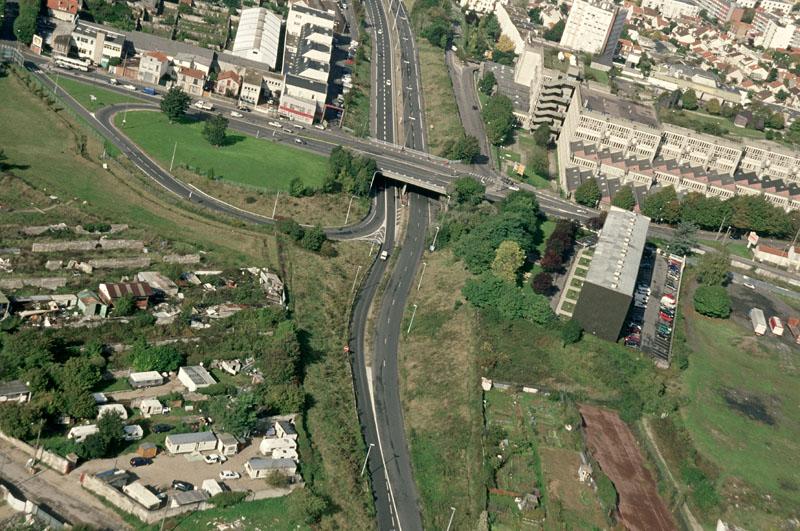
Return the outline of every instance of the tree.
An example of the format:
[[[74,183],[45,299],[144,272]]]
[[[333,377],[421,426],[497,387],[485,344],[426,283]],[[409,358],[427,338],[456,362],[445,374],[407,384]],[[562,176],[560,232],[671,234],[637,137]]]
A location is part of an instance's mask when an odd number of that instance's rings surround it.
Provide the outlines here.
[[[301,178],[299,177],[295,177],[290,180],[289,187],[289,194],[293,197],[303,197],[306,193],[306,188]]]
[[[126,294],[118,298],[114,303],[114,315],[122,317],[133,315],[137,309],[135,297]]]
[[[776,98],[779,102],[783,102],[789,97],[789,93],[785,91],[785,90],[781,88],[775,96]]]
[[[693,298],[694,308],[697,312],[710,317],[719,318],[728,318],[731,312],[731,301],[726,289],[719,285],[707,285],[703,284],[696,289]]]
[[[302,238],[300,242],[301,246],[306,249],[315,252],[319,252],[323,244],[327,241],[327,237],[319,224],[305,230]]]
[[[633,210],[636,204],[636,200],[633,191],[632,186],[626,185],[619,189],[612,199],[611,204],[613,206],[627,210]]]
[[[529,21],[536,25],[542,25],[543,23],[541,13],[541,9],[537,8],[532,8],[528,10]]]
[[[239,394],[233,401],[225,396],[216,397],[211,402],[209,406],[209,410],[214,420],[216,425],[224,431],[232,434],[238,437],[246,437],[255,426],[257,419],[259,399],[251,392]]]
[[[485,196],[485,186],[475,179],[465,176],[457,179],[454,184],[453,198],[457,204],[476,205],[480,204],[483,200]]]
[[[691,251],[697,244],[696,231],[697,233],[697,226],[691,222],[683,221],[678,226],[669,244],[669,251],[677,255],[685,256],[691,253]]]
[[[643,53],[638,63],[637,68],[641,71],[644,76],[649,76],[653,65],[653,60],[646,54],[648,53]]]
[[[454,143],[449,153],[449,158],[469,164],[473,163],[480,154],[480,147],[478,139],[476,137],[469,135],[463,135]]]
[[[506,53],[511,53],[515,51],[516,45],[508,36],[504,35],[500,35],[495,48],[501,52]]]
[[[525,259],[525,255],[517,242],[506,240],[501,243],[495,252],[495,257],[492,263],[491,269],[494,275],[504,280],[515,283],[517,280],[518,271],[523,264]]]
[[[296,522],[300,522],[306,525],[317,523],[328,510],[328,502],[323,498],[317,495],[308,488],[302,489],[297,489],[287,498],[288,512],[292,520]]]
[[[487,38],[494,41],[499,39],[501,36],[501,28],[497,17],[493,12],[481,18],[479,24],[479,28]]]
[[[184,361],[184,356],[171,345],[165,345],[159,346],[149,345],[143,338],[134,343],[130,356],[131,364],[136,371],[150,371],[167,372],[177,370]]]
[[[602,194],[596,179],[594,177],[590,177],[576,188],[574,195],[575,200],[580,204],[591,207],[595,207],[599,202],[602,196]]]
[[[24,371],[29,369],[38,371],[47,370],[54,363],[56,344],[48,333],[34,329],[25,329],[13,334],[5,335],[0,353],[0,378],[5,379],[15,379]]]
[[[580,324],[574,319],[570,319],[563,325],[561,332],[562,346],[564,346],[579,342],[582,336],[583,330]]]
[[[493,72],[489,69],[480,80],[478,84],[478,87],[481,92],[487,95],[491,94],[496,84],[496,78]]]
[[[534,292],[545,296],[549,295],[553,288],[553,278],[551,274],[543,271],[535,275],[531,281],[531,285]]]
[[[558,20],[551,28],[544,32],[543,36],[547,40],[555,42],[559,42],[563,34],[566,24],[564,20]]]
[[[426,38],[432,45],[443,49],[447,47],[448,43],[452,36],[452,26],[449,20],[445,18],[433,18],[427,26],[424,27],[421,33],[422,37]]]
[[[776,112],[771,114],[767,120],[765,126],[774,129],[783,129],[785,125],[785,122],[783,114],[779,112]]]
[[[710,114],[715,115],[719,115],[721,112],[721,105],[718,99],[712,97],[706,104],[706,111]]]
[[[30,45],[36,30],[37,19],[41,6],[40,0],[21,0],[18,4],[18,14],[13,25],[13,31],[16,38],[25,44]]]
[[[519,216],[525,223],[525,227],[528,232],[532,234],[538,230],[540,221],[540,210],[537,198],[532,192],[521,190],[513,191],[503,199],[499,205],[500,212],[504,214],[513,214]]]
[[[303,237],[305,232],[302,226],[296,221],[290,218],[278,220],[276,226],[278,231],[289,236],[294,242],[300,241]]]
[[[532,148],[526,160],[528,166],[528,170],[541,177],[546,178],[550,178],[548,151],[543,147],[539,145],[532,146]]]
[[[164,95],[160,103],[161,110],[168,118],[171,123],[180,119],[185,115],[189,107],[191,100],[190,96],[185,93],[180,87],[173,86]]]
[[[124,423],[121,416],[118,412],[112,411],[102,415],[97,421],[98,435],[104,443],[108,453],[114,450],[124,441],[125,434],[124,429]]]
[[[484,106],[481,113],[486,126],[486,131],[490,142],[494,145],[503,145],[507,140],[509,135],[515,124],[515,119],[513,113],[513,103],[507,96],[496,94],[489,98],[487,102]]]
[[[644,201],[642,207],[642,213],[657,222],[676,223],[680,216],[680,202],[678,201],[677,194],[673,186],[669,185],[654,193],[647,196]]]
[[[698,101],[696,93],[693,89],[688,89],[683,93],[681,101],[683,109],[692,110],[696,110],[698,107]]]
[[[529,320],[539,324],[546,324],[552,321],[554,315],[551,309],[547,298],[533,292],[529,286],[519,287],[512,283],[498,278],[490,273],[486,273],[478,277],[469,279],[462,288],[462,292],[466,299],[477,308],[483,309],[492,308],[499,312],[501,317],[508,320],[519,319]]]
[[[41,421],[38,410],[31,403],[20,404],[16,403],[0,404],[0,431],[9,436],[23,440],[28,439],[35,434],[34,430],[38,422]]]
[[[778,74],[778,69],[774,67],[769,70],[769,72],[765,82],[770,83],[777,80]]]
[[[221,114],[218,113],[205,120],[202,132],[203,135],[209,143],[216,147],[219,147],[223,145],[226,139],[226,133],[228,125],[228,119]]]
[[[551,127],[546,123],[541,125],[535,130],[534,135],[534,139],[536,143],[540,146],[546,147],[550,144],[551,131]]]
[[[528,252],[533,248],[534,242],[533,234],[530,232],[531,220],[521,215],[505,212],[487,219],[460,237],[453,248],[456,256],[463,260],[468,270],[477,275],[489,270],[495,255],[495,251],[504,240],[512,240],[518,243],[521,249]]]
[[[708,252],[700,257],[697,267],[698,273],[698,279],[702,284],[710,286],[721,286],[728,282],[730,265],[730,255],[726,248],[721,252]]]

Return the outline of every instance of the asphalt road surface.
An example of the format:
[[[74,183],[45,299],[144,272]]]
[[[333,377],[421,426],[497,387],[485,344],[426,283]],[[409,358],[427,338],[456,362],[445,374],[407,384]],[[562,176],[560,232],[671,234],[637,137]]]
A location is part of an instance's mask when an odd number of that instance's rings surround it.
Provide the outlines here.
[[[445,51],[446,61],[452,82],[461,121],[467,135],[473,136],[478,139],[481,153],[476,166],[481,172],[491,173],[491,155],[490,146],[485,131],[483,120],[480,113],[478,99],[474,86],[474,77],[475,67],[463,64],[452,50]]]
[[[381,0],[367,0],[365,4],[370,22],[373,28],[374,56],[372,77],[374,90],[373,98],[375,114],[375,122],[374,133],[376,138],[389,142],[394,142],[394,109],[391,84],[393,79],[392,40],[384,6]]]

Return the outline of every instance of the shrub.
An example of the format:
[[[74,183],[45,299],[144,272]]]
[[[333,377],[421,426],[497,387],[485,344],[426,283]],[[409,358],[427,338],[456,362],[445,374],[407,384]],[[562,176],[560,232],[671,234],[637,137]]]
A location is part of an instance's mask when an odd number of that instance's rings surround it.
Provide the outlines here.
[[[697,312],[710,317],[717,318],[729,318],[731,311],[731,301],[726,289],[718,285],[701,285],[696,290],[693,298],[694,308]]]
[[[224,508],[236,505],[244,500],[247,494],[244,492],[222,492],[212,497],[211,501],[217,508]]]
[[[548,295],[551,291],[553,287],[553,278],[551,274],[547,272],[540,272],[533,277],[531,284],[533,289],[535,293],[543,295]]]
[[[575,343],[581,340],[583,330],[580,324],[575,319],[571,319],[565,323],[565,324],[561,331],[561,338],[564,346]]]

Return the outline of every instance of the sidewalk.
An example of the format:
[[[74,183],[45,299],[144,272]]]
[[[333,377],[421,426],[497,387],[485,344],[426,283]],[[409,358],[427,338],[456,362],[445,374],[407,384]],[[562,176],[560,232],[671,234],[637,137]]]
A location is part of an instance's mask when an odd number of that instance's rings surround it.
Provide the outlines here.
[[[0,444],[0,477],[11,483],[24,494],[26,498],[49,507],[54,513],[73,524],[85,523],[99,530],[127,530],[131,528],[117,513],[107,507],[91,494],[80,486],[80,474],[76,472],[63,476],[44,466],[34,475],[30,475],[25,468],[29,456],[5,444]]]

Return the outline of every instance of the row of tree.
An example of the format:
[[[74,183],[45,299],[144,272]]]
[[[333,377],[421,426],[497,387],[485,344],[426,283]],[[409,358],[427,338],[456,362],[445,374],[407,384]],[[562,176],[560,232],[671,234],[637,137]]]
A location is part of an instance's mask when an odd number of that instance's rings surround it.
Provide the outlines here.
[[[345,192],[349,194],[363,197],[368,195],[375,174],[378,170],[377,164],[374,159],[366,157],[355,155],[350,151],[340,146],[335,146],[330,155],[328,165],[328,172],[324,178],[321,190],[325,193]]]
[[[729,280],[730,257],[727,251],[706,253],[700,257],[697,267],[697,278],[700,284],[695,290],[693,298],[694,309],[699,313],[713,318],[729,318],[731,311],[731,300],[725,286]]]

